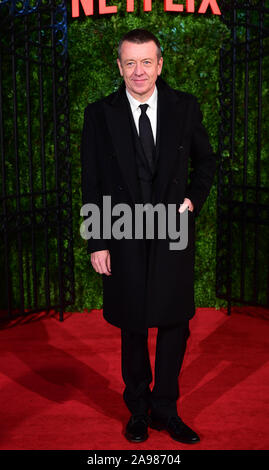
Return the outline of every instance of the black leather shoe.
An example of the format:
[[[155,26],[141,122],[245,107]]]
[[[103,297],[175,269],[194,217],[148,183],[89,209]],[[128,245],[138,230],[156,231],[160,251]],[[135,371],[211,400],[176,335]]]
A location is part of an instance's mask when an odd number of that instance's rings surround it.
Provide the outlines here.
[[[148,415],[144,414],[133,414],[130,418],[127,424],[125,432],[125,436],[129,441],[137,443],[145,441],[148,437]]]
[[[152,412],[149,418],[149,426],[154,429],[159,430],[166,430],[174,440],[187,444],[191,444],[199,442],[200,440],[199,436],[190,428],[185,424],[179,416],[171,416],[166,422],[163,420],[155,416]]]

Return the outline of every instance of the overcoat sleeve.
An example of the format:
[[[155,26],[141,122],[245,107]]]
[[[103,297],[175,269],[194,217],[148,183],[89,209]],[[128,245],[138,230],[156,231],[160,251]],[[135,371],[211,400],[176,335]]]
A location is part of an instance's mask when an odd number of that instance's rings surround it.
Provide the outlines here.
[[[208,135],[206,130],[202,123],[203,115],[197,100],[194,96],[193,115],[190,152],[191,160],[191,165],[190,180],[185,193],[185,197],[190,199],[194,206],[194,215],[197,216],[200,212],[204,203],[206,200],[212,186],[216,169],[216,157],[210,144]]]
[[[84,120],[81,141],[80,153],[81,155],[81,176],[82,198],[82,204],[92,203],[98,206],[100,213],[100,220],[102,221],[102,197],[100,177],[100,165],[98,165],[96,139],[93,119],[91,109],[91,105],[89,105],[85,108],[84,115]],[[107,244],[106,240],[90,238],[92,239],[87,240],[87,252],[90,253],[101,250],[107,249]],[[102,229],[102,223],[101,224],[101,231]]]

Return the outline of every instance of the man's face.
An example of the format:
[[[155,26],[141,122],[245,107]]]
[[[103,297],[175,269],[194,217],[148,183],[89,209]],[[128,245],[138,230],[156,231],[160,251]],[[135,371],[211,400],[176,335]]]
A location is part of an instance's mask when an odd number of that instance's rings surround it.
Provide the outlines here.
[[[163,58],[161,57],[158,63],[157,54],[157,45],[152,41],[140,44],[132,43],[128,41],[124,41],[121,48],[121,62],[118,58],[117,61],[121,76],[123,76],[125,83],[127,89],[133,97],[142,102],[147,100],[153,92],[156,80],[161,73],[163,62]]]

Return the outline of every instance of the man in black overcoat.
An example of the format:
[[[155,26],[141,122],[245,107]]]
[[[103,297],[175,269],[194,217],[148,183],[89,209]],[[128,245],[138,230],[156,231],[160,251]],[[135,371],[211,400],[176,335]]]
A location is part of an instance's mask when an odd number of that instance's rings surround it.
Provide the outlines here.
[[[199,436],[183,422],[177,411],[177,401],[179,397],[178,379],[189,334],[189,321],[195,313],[194,291],[195,221],[208,195],[213,182],[216,166],[216,160],[205,129],[202,123],[202,114],[196,98],[191,94],[173,89],[160,77],[163,61],[159,40],[151,33],[142,29],[135,29],[126,34],[119,43],[117,63],[123,82],[117,91],[85,107],[81,147],[82,175],[82,205],[93,204],[100,210],[101,236],[92,236],[88,241],[87,248],[93,268],[103,276],[103,316],[110,323],[121,329],[121,355],[122,375],[125,386],[123,398],[131,414],[125,430],[125,437],[132,442],[141,442],[148,438],[148,427],[168,431],[173,439],[186,443],[199,442]],[[142,204],[146,213],[150,206],[175,207],[174,221],[179,228],[183,211],[187,216],[188,242],[184,249],[172,249],[168,232],[160,238],[154,224],[154,238],[148,238],[145,229],[142,238],[135,237],[133,228],[132,237],[104,236],[104,229],[115,222],[115,213],[110,219],[104,212],[104,197],[110,197],[111,209],[118,204],[126,204],[131,209],[133,226],[137,223],[133,214],[138,204]],[[154,387],[150,389],[152,374],[148,349],[148,330],[151,326],[157,328]]]

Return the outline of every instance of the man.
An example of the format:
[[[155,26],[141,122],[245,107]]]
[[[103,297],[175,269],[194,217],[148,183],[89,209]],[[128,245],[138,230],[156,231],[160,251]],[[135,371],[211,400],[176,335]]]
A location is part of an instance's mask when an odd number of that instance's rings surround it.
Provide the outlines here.
[[[179,396],[178,379],[189,334],[189,321],[195,313],[194,296],[194,257],[195,221],[209,193],[214,177],[216,162],[206,131],[202,124],[202,115],[197,100],[193,95],[170,88],[160,76],[163,64],[163,60],[159,40],[151,33],[142,29],[136,29],[126,34],[119,43],[117,64],[123,81],[118,90],[108,96],[88,105],[85,110],[81,149],[82,167],[82,204],[95,203],[102,213],[102,199],[105,194],[111,196],[111,206],[124,202],[133,210],[136,204],[175,204],[178,210],[175,217],[177,224],[180,220],[180,212],[188,210],[188,243],[186,248],[181,250],[170,250],[170,236],[149,238],[112,238],[88,239],[88,248],[93,268],[103,276],[103,315],[106,320],[121,329],[122,376],[125,384],[123,398],[131,414],[125,430],[125,437],[132,442],[141,442],[148,438],[148,425],[155,429],[168,431],[173,439],[186,443],[199,442],[199,436],[182,421],[177,412],[177,400]],[[155,363],[155,381],[153,389],[149,388],[152,378],[147,339],[149,327],[158,327]],[[107,221],[101,217],[102,228]],[[189,165],[193,169],[189,175]]]

